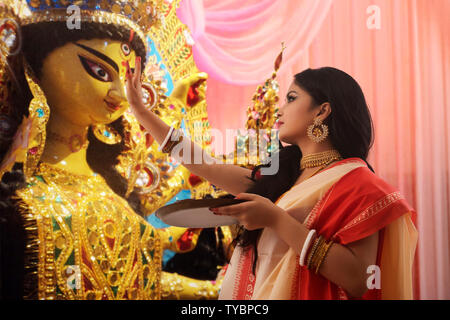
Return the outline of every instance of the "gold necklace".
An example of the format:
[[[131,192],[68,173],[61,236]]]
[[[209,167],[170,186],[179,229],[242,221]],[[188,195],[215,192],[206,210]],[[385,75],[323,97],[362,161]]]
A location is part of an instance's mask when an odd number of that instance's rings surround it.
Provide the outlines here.
[[[49,138],[66,145],[69,149],[70,151],[74,153],[86,148],[87,148],[89,142],[88,139],[83,139],[81,135],[77,134],[72,135],[68,138],[62,136],[56,133],[52,132],[49,131],[48,134]]]
[[[337,150],[333,149],[334,150],[330,150],[323,152],[307,155],[302,157],[300,165],[300,169],[303,170],[307,168],[311,168],[320,167],[327,165],[333,161],[342,160],[342,157]]]

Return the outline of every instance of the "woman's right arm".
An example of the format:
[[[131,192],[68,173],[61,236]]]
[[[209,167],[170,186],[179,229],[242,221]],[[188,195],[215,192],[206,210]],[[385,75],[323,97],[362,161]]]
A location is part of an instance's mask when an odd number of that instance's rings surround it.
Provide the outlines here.
[[[181,149],[177,152],[173,152],[172,156],[194,174],[202,177],[214,185],[222,189],[231,194],[236,195],[246,191],[254,183],[250,179],[252,171],[250,170],[233,164],[219,163],[217,159],[213,158],[209,155],[197,144],[186,137],[183,137]],[[154,138],[157,142],[161,145],[169,131],[170,127],[154,113],[142,107],[137,110],[134,108],[134,113],[137,119],[140,123]],[[190,147],[190,153],[186,156],[183,151]],[[199,160],[195,159],[195,155],[202,155]]]
[[[231,194],[235,195],[246,191],[253,183],[249,178],[251,175],[251,170],[232,164],[218,163],[219,161],[204,152],[201,147],[186,137],[183,137],[182,147],[179,153],[172,155],[190,171],[195,174],[204,178],[214,185],[222,189]],[[135,116],[140,123],[153,137],[161,146],[170,129],[170,127],[154,113],[146,109],[142,101],[142,92],[140,76],[141,72],[140,61],[136,61],[136,68],[134,76],[130,70],[127,79],[127,96],[132,110]],[[206,75],[199,74],[187,78],[181,81],[175,91],[179,94],[183,95],[183,90],[187,96],[188,87],[198,82],[206,80]],[[190,155],[183,155],[183,150],[189,150],[190,147]],[[194,156],[200,154],[202,155],[200,162]]]

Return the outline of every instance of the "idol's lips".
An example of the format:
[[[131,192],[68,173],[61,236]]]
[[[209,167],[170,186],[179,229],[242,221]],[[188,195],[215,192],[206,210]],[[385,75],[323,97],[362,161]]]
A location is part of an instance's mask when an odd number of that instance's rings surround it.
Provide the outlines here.
[[[103,101],[106,103],[107,107],[110,111],[116,111],[120,109],[120,104],[115,105],[115,104],[112,103],[105,100]]]

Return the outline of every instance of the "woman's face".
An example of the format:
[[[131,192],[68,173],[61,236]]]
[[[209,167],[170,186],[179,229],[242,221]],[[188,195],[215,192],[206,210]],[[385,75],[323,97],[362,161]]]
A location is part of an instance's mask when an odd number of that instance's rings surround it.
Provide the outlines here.
[[[67,44],[51,52],[44,60],[40,81],[53,115],[80,126],[87,126],[95,124],[106,124],[117,120],[129,107],[126,97],[125,90],[126,64],[129,63],[130,68],[134,68],[136,55],[128,44],[113,40],[103,39],[93,39],[91,40],[81,40]]]
[[[286,97],[286,102],[280,109],[278,113],[280,126],[279,129],[279,139],[283,142],[290,144],[299,144],[303,139],[307,137],[307,129],[313,122],[318,112],[317,108],[313,108],[314,103],[312,97],[305,91],[293,82],[289,88]]]

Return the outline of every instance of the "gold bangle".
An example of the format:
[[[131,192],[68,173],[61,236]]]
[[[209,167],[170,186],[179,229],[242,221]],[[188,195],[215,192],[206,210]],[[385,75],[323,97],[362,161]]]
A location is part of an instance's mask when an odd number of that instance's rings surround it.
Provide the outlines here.
[[[316,239],[310,254],[309,254],[307,262],[307,268],[310,269],[312,261],[312,260],[317,249],[320,243],[322,242],[323,238],[322,236],[319,236],[318,239]]]
[[[310,268],[311,270],[315,270],[316,267],[320,256],[321,256],[323,249],[325,241],[324,237],[322,241],[320,244],[319,244],[311,260],[311,264]]]
[[[330,241],[324,245],[321,253],[320,258],[316,266],[315,273],[316,274],[318,274],[318,272],[327,254],[333,243],[334,242]]]

